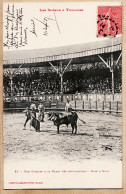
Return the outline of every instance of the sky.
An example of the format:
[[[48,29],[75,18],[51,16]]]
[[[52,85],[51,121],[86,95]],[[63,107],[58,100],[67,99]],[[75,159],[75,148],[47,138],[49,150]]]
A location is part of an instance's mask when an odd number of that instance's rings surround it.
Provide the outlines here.
[[[96,41],[103,39],[102,37],[97,37],[97,12],[98,6],[120,6],[120,2],[75,2],[69,3],[71,2],[56,3],[14,3],[14,7],[12,3],[5,3],[4,2],[3,15],[3,47],[4,51],[21,50],[27,50],[43,48],[47,48],[78,44]],[[72,9],[73,11],[69,11]],[[55,11],[52,10],[55,9]]]

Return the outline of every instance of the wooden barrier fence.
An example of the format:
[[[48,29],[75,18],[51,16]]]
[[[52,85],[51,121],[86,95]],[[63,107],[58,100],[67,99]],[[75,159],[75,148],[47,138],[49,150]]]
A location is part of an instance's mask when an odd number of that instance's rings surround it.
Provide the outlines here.
[[[5,102],[10,101],[23,101],[23,100],[27,101],[31,101],[31,100],[33,97],[36,101],[42,99],[40,100],[47,101],[51,99],[52,102],[61,101],[65,102],[68,97],[69,97],[70,101],[76,101],[74,100],[79,101],[121,101],[122,96],[121,93],[109,94],[105,93],[107,94],[104,94],[100,93],[102,94],[97,93],[95,94],[91,93],[87,94],[80,93],[76,94],[62,94],[64,95],[57,94],[37,95],[30,96],[20,95],[13,96],[13,97],[3,95],[5,96],[3,98]]]
[[[4,111],[5,109],[7,110],[16,109],[14,110],[24,109],[31,104],[30,103],[30,102],[32,98],[34,98],[37,108],[38,106],[39,100],[42,100],[44,102],[46,109],[57,110],[64,110],[66,100],[69,98],[73,109],[83,111],[93,111],[100,112],[98,111],[105,112],[109,112],[109,113],[113,112],[118,113],[122,113],[121,93],[111,94],[86,94],[80,93],[82,94],[64,94],[61,96],[60,94],[52,95],[45,95],[25,96],[14,96],[13,98],[5,96],[4,97]]]
[[[114,102],[110,101],[73,101],[72,104],[73,109],[83,111],[88,111],[103,112],[107,112],[112,113],[110,112],[117,113],[122,113],[122,103],[119,101]]]

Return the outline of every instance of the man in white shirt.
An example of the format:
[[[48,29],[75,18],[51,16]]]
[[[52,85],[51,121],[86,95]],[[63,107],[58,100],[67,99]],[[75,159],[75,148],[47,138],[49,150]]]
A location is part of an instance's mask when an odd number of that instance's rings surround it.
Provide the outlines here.
[[[71,106],[69,97],[67,95],[67,101],[65,105],[65,111],[67,112],[71,112],[69,110],[73,107]]]
[[[38,117],[39,121],[40,121],[44,122],[44,116],[45,108],[44,104],[40,101],[38,108],[39,113]]]
[[[34,99],[32,99],[30,107],[31,113],[32,113],[32,117],[35,117],[36,119],[36,106],[34,102]]]

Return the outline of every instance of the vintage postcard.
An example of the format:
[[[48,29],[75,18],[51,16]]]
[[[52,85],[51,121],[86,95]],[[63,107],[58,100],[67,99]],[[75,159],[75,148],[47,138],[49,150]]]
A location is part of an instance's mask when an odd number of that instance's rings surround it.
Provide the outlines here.
[[[72,2],[22,3],[11,2],[7,3],[3,3],[3,122],[4,144],[4,189],[69,189],[114,188],[122,188],[122,6],[120,2]]]

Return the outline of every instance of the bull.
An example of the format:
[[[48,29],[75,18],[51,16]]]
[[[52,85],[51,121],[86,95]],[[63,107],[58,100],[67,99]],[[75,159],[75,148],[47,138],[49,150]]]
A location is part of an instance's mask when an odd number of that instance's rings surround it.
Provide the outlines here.
[[[59,129],[60,125],[64,124],[68,127],[69,124],[71,124],[72,130],[72,135],[74,132],[74,130],[76,135],[77,131],[77,122],[78,116],[76,112],[73,112],[69,113],[70,114],[64,116],[60,116],[60,113],[52,113],[52,114],[49,118],[50,120],[50,117],[53,122],[56,127],[57,125],[57,132],[59,135]]]

